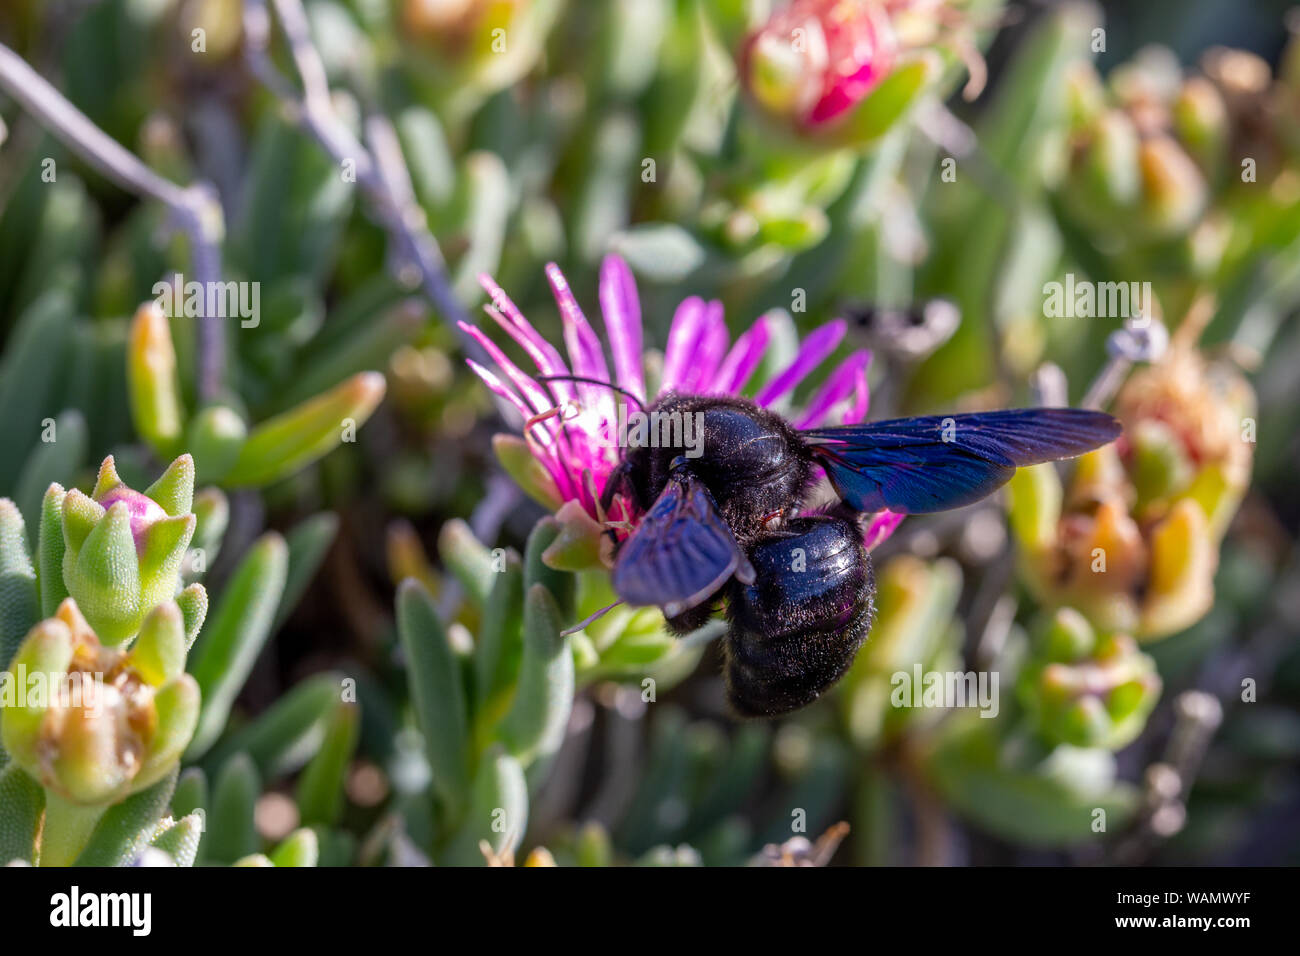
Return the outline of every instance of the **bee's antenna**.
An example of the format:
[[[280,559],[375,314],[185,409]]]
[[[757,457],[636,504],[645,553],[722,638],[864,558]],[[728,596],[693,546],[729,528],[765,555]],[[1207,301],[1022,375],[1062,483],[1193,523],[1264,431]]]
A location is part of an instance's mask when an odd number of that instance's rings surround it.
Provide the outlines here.
[[[608,388],[623,395],[635,403],[643,413],[646,409],[644,403],[634,394],[628,390],[612,383],[593,378],[569,375],[550,375],[548,376],[537,376],[537,380],[542,382],[561,381],[569,381]]]

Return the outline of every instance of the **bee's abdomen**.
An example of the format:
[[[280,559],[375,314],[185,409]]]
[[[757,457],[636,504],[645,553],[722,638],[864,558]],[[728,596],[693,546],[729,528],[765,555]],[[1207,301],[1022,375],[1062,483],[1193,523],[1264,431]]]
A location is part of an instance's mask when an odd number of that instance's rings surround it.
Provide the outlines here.
[[[782,532],[755,543],[748,553],[757,575],[751,585],[733,584],[729,605],[731,624],[726,640],[726,676],[730,701],[739,714],[752,716],[781,714],[808,704],[836,682],[850,666],[872,623],[874,584],[870,560],[862,546],[860,530],[852,521],[825,516],[791,519]]]

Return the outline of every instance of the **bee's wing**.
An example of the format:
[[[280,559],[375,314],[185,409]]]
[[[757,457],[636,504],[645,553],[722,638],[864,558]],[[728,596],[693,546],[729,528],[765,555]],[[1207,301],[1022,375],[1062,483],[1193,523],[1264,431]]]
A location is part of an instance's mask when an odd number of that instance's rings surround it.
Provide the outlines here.
[[[1009,480],[1017,467],[1080,455],[1116,439],[1122,430],[1118,420],[1102,412],[1063,408],[1037,408],[890,420],[870,424],[814,429],[801,433],[843,500],[863,513],[887,509],[899,513],[927,513],[961,507],[985,497]]]
[[[658,606],[671,618],[703,602],[734,574],[752,582],[754,571],[703,484],[688,476],[675,475],[629,538],[619,548],[611,580],[618,598],[631,605]]]

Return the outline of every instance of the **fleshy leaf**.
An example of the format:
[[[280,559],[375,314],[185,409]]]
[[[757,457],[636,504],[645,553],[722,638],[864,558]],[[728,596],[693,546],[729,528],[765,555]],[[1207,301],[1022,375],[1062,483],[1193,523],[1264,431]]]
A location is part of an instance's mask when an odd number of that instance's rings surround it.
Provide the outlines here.
[[[329,716],[320,748],[299,777],[297,788],[297,801],[302,822],[308,825],[332,825],[336,823],[343,807],[345,777],[358,741],[360,711],[356,704],[340,701]]]
[[[575,681],[573,657],[567,639],[561,634],[562,626],[558,609],[549,591],[535,584],[529,591],[526,599],[523,632],[523,658],[514,701],[502,727],[502,737],[509,749],[524,766],[554,753],[562,743],[573,700]]]
[[[329,391],[256,427],[248,436],[233,467],[223,481],[230,487],[262,486],[298,471],[336,447],[351,429],[359,428],[374,410],[384,395],[385,383],[383,376],[375,372],[365,372],[355,376]]]
[[[203,754],[214,742],[224,727],[234,700],[243,685],[271,631],[275,611],[283,591],[287,570],[287,548],[280,534],[269,532],[254,543],[223,590],[211,619],[194,649],[190,669],[202,692],[202,711],[194,738],[187,752],[187,759],[192,760]]]
[[[0,499],[0,667],[6,665],[32,626],[40,619],[35,572],[29,555],[23,518],[15,504],[8,499]]]
[[[62,486],[56,483],[49,487],[42,502],[37,553],[37,579],[40,598],[40,612],[42,617],[48,617],[54,614],[60,604],[68,595],[63,573],[63,560],[65,549],[63,526],[63,504],[66,494]]]
[[[434,790],[454,814],[462,810],[469,791],[468,717],[461,672],[431,598],[417,582],[407,579],[399,588],[397,598],[398,631],[407,661],[408,680],[419,727],[424,737],[426,754],[432,771]]]

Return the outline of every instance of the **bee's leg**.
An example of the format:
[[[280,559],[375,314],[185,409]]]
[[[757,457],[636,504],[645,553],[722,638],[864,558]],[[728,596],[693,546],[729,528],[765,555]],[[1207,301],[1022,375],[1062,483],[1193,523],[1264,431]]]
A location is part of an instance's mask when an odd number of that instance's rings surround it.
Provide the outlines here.
[[[710,621],[717,609],[717,602],[710,601],[689,609],[676,616],[664,618],[670,632],[677,636],[684,636],[704,626]]]
[[[607,513],[610,509],[617,494],[623,491],[628,475],[628,463],[625,458],[607,476],[604,488],[598,500],[602,511]]]

